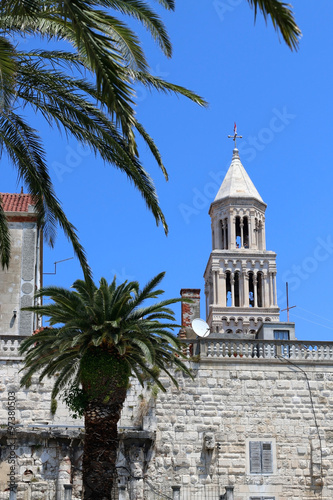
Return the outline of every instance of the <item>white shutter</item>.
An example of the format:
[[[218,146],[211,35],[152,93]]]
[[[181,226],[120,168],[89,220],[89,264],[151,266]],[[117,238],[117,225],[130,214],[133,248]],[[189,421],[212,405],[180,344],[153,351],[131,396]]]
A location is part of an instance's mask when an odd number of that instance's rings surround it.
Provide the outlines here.
[[[263,442],[261,443],[262,447],[262,473],[272,473],[273,471],[272,449],[272,443],[270,442]]]
[[[249,443],[250,459],[250,473],[261,473],[261,442],[259,441],[250,441]]]

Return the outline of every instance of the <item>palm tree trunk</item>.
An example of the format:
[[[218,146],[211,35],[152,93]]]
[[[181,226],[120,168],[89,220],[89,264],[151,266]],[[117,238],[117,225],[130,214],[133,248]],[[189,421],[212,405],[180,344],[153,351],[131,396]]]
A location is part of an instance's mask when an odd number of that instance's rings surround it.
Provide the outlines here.
[[[123,403],[126,397],[126,388],[116,388],[112,396],[112,400],[105,404],[101,401],[97,400],[90,401],[85,412],[85,437],[83,459],[83,474],[84,500],[110,500],[113,483],[116,477],[116,464],[119,440],[117,429],[117,425],[120,418]]]

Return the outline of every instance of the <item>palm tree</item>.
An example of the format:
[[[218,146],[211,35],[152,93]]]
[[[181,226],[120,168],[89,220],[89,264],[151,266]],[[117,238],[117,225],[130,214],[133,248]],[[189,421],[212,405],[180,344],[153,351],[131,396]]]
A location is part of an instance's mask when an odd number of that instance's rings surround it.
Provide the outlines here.
[[[174,366],[191,375],[184,363],[180,340],[170,331],[176,327],[174,313],[169,306],[181,300],[176,298],[147,305],[143,304],[148,300],[158,298],[164,291],[157,288],[165,273],[159,273],[141,291],[137,282],[125,282],[117,287],[115,279],[109,286],[104,277],[100,281],[99,288],[90,280],[79,280],[74,283],[71,290],[51,286],[38,290],[36,297],[49,297],[54,302],[25,309],[49,318],[50,328],[43,329],[34,335],[25,339],[21,345],[20,352],[25,354],[25,373],[21,381],[22,385],[29,386],[34,375],[39,374],[39,382],[45,377],[56,377],[52,393],[52,399],[62,393],[68,406],[73,410],[85,416],[85,435],[83,467],[84,499],[109,499],[114,476],[118,444],[117,425],[131,376],[135,376],[142,382],[145,377],[149,377],[165,392],[164,386],[159,379],[159,373],[164,372],[177,384],[170,368]]]
[[[256,19],[258,10],[262,13],[266,22],[268,17],[270,17],[275,30],[280,32],[287,46],[292,50],[297,50],[299,45],[299,41],[302,34],[295,20],[291,6],[291,5],[279,0],[247,0],[251,7],[254,8],[255,19]]]
[[[135,85],[138,81],[150,88],[183,95],[201,105],[205,105],[204,101],[191,91],[152,76],[138,37],[125,24],[100,8],[110,8],[136,18],[148,29],[167,56],[171,56],[171,45],[164,26],[156,13],[149,8],[146,2],[134,0],[104,0],[98,1],[74,0],[61,2],[33,0],[1,0],[0,6],[0,149],[5,151],[36,201],[40,222],[49,243],[53,246],[56,223],[60,225],[72,243],[86,276],[91,276],[84,251],[78,240],[76,230],[67,219],[55,194],[47,166],[43,146],[39,135],[21,115],[22,108],[28,107],[42,115],[50,126],[54,126],[88,146],[106,162],[122,170],[140,191],[157,224],[161,222],[167,233],[167,226],[151,178],[140,163],[135,133],[143,137],[167,180],[167,173],[156,145],[143,126],[135,119]],[[16,41],[23,36],[32,36],[46,41],[67,42],[69,50],[18,50]],[[9,265],[10,243],[4,213],[0,208],[0,256],[3,267]],[[159,0],[164,7],[172,8],[174,3],[170,0]]]

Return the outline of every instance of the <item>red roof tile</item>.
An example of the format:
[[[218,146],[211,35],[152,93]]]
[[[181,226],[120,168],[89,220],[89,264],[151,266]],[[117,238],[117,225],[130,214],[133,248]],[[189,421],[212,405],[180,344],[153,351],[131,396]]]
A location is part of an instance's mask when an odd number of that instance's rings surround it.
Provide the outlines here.
[[[28,212],[29,205],[35,205],[36,203],[32,195],[28,194],[20,194],[0,193],[2,201],[3,208],[5,212]]]

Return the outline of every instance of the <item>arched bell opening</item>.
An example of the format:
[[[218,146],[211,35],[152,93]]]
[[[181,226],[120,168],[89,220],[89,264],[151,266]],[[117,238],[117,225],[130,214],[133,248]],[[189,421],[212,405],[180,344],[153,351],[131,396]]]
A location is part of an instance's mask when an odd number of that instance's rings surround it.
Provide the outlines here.
[[[261,272],[260,271],[257,275],[257,306],[259,307],[263,307],[263,276]]]
[[[243,219],[243,247],[245,248],[249,248],[249,223],[248,218],[246,215]]]
[[[234,276],[234,305],[235,307],[239,307],[240,305],[240,283],[239,274],[237,271]]]
[[[228,220],[226,219],[224,219],[220,221],[221,227],[221,247],[223,250],[227,250],[228,248]]]
[[[232,300],[231,281],[231,273],[232,272],[228,271],[226,273],[226,303],[227,307],[231,307],[232,305]]]
[[[235,226],[236,244],[236,248],[240,248],[242,247],[241,234],[241,220],[240,216],[236,216],[235,221]]]
[[[249,307],[254,307],[254,276],[253,272],[250,272],[249,275]]]

